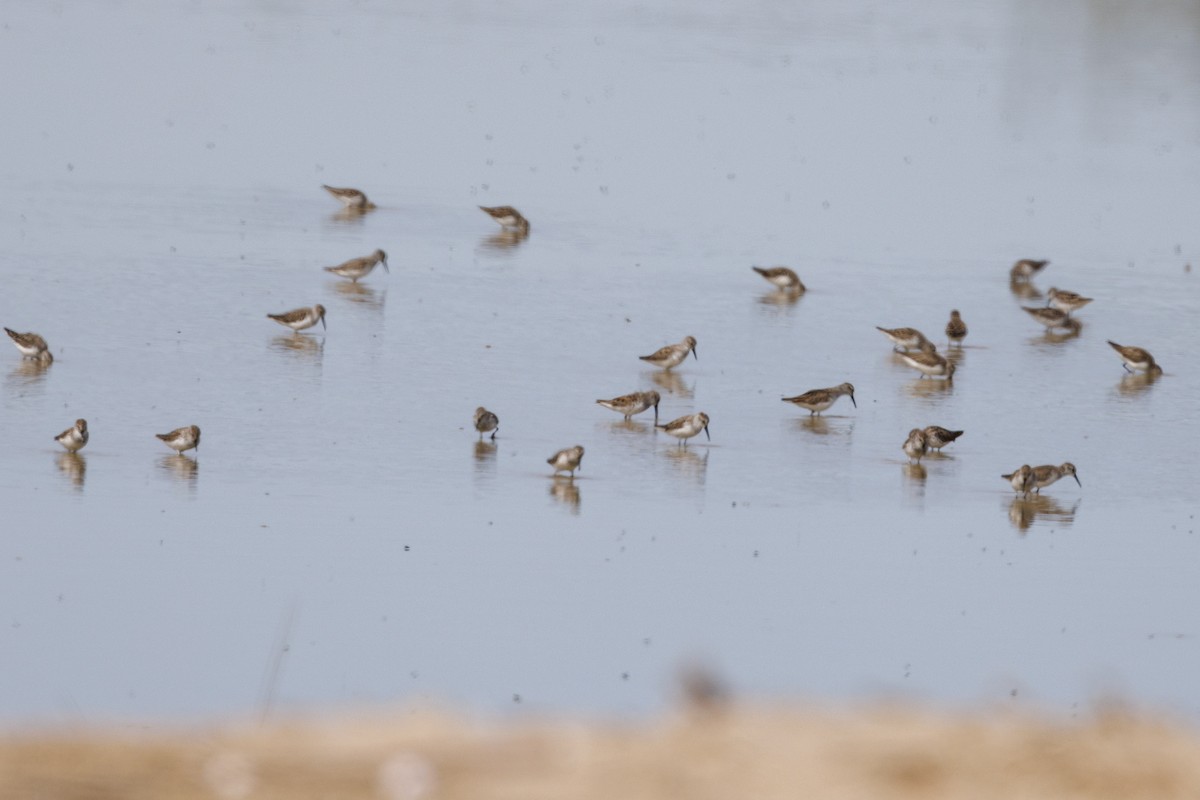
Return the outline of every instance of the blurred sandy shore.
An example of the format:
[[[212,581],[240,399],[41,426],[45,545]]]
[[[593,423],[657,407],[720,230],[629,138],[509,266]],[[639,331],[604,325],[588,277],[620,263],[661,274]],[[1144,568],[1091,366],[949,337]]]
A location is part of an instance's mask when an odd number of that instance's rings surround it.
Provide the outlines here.
[[[1013,714],[950,715],[906,709],[882,709],[837,713],[739,708],[670,715],[641,724],[611,725],[555,721],[482,723],[429,713],[296,720],[269,724],[131,733],[94,730],[68,733],[8,734],[0,739],[0,797],[14,800],[319,799],[446,800],[639,800],[651,798],[875,798],[1200,798],[1200,737],[1194,731],[1144,718],[1107,712],[1078,725]]]

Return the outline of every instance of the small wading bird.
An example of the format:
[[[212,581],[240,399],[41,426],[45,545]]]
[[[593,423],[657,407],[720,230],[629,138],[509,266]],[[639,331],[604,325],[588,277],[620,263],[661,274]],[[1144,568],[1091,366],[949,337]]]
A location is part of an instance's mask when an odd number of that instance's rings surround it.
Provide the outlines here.
[[[952,310],[950,319],[945,329],[945,333],[952,344],[960,344],[969,331],[958,310]]]
[[[491,432],[490,439],[494,440],[498,432],[499,420],[497,415],[483,407],[478,407],[474,414],[474,427],[480,434],[481,441],[484,433]]]
[[[300,308],[278,314],[268,314],[267,317],[295,331],[303,330],[314,326],[319,322],[327,329],[325,321],[325,309],[322,305],[318,304],[310,308]]]
[[[322,185],[323,188],[344,205],[347,209],[364,210],[375,208],[375,204],[371,202],[363,192],[357,189],[332,187],[327,185]]]
[[[900,358],[911,367],[920,371],[923,378],[927,376],[944,376],[948,380],[952,380],[956,368],[954,363],[949,361],[933,351],[923,351],[915,353],[901,353]]]
[[[928,426],[923,430],[928,448],[933,449],[940,452],[941,448],[953,442],[965,432],[961,430],[954,431],[938,426]]]
[[[164,434],[156,434],[156,436],[170,447],[180,453],[190,449],[198,449],[201,432],[198,426],[193,425],[180,428]]]
[[[1083,307],[1093,301],[1093,298],[1084,297],[1074,292],[1066,291],[1051,287],[1048,291],[1048,305],[1068,314]]]
[[[795,397],[786,397],[781,399],[785,402],[789,402],[810,411],[810,416],[818,414],[830,408],[840,396],[845,395],[850,397],[852,403],[856,408],[856,402],[854,398],[854,386],[849,383],[844,383],[834,387],[811,390]]]
[[[902,449],[911,460],[918,464],[927,451],[927,440],[924,431],[921,429],[913,428],[902,445]]]
[[[780,266],[766,268],[754,266],[752,269],[773,285],[782,290],[798,293],[806,292],[806,288],[796,273],[789,268]]]
[[[554,473],[556,476],[559,472],[568,471],[573,479],[575,470],[581,468],[581,461],[584,454],[584,448],[579,445],[558,451],[546,461],[554,468]]]
[[[1059,466],[1049,465],[1042,465],[1033,468],[1031,478],[1033,490],[1040,495],[1040,489],[1051,485],[1066,475],[1073,477],[1081,488],[1082,484],[1076,472],[1075,466],[1068,461]]]
[[[666,433],[679,439],[681,446],[686,446],[687,440],[697,435],[702,429],[710,442],[711,438],[708,430],[709,418],[703,411],[695,414],[683,416],[672,421],[661,425],[655,425]]]
[[[12,340],[24,358],[29,358],[48,363],[53,361],[53,357],[49,350],[46,342],[40,335],[31,332],[20,333],[6,327],[5,331]]]
[[[77,419],[73,427],[69,428],[54,438],[58,442],[70,453],[75,453],[81,449],[88,443],[89,436],[86,419]]]
[[[322,269],[342,277],[348,278],[355,282],[372,271],[376,265],[382,263],[385,271],[390,272],[387,262],[387,254],[381,249],[376,249],[373,253],[367,256],[352,259],[336,266],[327,266]]]
[[[686,336],[683,341],[677,344],[666,345],[653,353],[645,356],[639,356],[640,359],[658,367],[668,370],[684,362],[689,351],[697,361],[698,357],[696,350],[696,339],[691,336]]]
[[[650,390],[635,392],[611,399],[596,399],[596,403],[617,413],[622,414],[627,422],[633,416],[653,407],[655,414],[655,424],[658,420],[658,407],[661,399],[658,391]]]
[[[1119,355],[1127,372],[1144,372],[1148,374],[1162,374],[1162,367],[1156,363],[1152,355],[1146,350],[1138,347],[1124,346],[1110,340],[1107,342]]]
[[[518,210],[510,206],[488,207],[480,206],[478,207],[504,228],[528,233],[530,229],[530,223]]]
[[[1012,473],[1001,475],[1002,478],[1009,481],[1013,491],[1027,497],[1034,487],[1033,476],[1033,471],[1029,464],[1025,464]]]
[[[888,329],[876,326],[883,334],[893,342],[895,351],[918,349],[925,351],[936,349],[920,331],[908,327],[893,329]]]
[[[1042,270],[1050,262],[1046,260],[1021,259],[1014,263],[1010,271],[1010,276],[1013,281],[1022,281],[1027,280]]]

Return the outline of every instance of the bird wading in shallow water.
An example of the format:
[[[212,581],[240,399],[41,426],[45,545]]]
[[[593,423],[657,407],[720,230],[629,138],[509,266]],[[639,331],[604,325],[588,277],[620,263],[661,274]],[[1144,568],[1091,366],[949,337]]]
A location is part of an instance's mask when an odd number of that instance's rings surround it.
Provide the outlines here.
[[[349,260],[339,265],[324,267],[325,271],[335,274],[341,277],[348,278],[355,282],[372,271],[376,265],[382,263],[385,271],[390,272],[387,262],[387,254],[381,249],[376,249],[371,255]]]
[[[854,398],[854,386],[849,383],[844,383],[834,387],[811,390],[795,397],[786,397],[781,400],[788,402],[810,411],[810,416],[821,413],[833,405],[839,397],[845,395],[850,397],[852,403],[856,408],[856,402]]]
[[[597,399],[596,403],[617,413],[622,414],[627,421],[633,416],[653,407],[655,414],[655,424],[658,420],[658,408],[661,398],[657,390],[635,392],[611,399]]]
[[[88,443],[89,437],[87,423],[85,419],[77,419],[73,427],[67,429],[54,438],[59,443],[70,453],[75,453],[81,449]]]
[[[156,436],[170,447],[180,453],[190,449],[198,449],[201,432],[198,426],[193,425],[180,428],[164,434],[156,434]]]
[[[315,326],[319,321],[326,329],[325,316],[326,310],[322,305],[318,304],[310,308],[300,308],[278,314],[268,314],[267,317],[295,331],[303,330]]]
[[[1040,489],[1051,485],[1068,474],[1075,479],[1078,485],[1082,486],[1074,465],[1068,461],[1059,466],[1049,465],[1043,465],[1032,468],[1032,487],[1035,493],[1040,493]]]
[[[683,341],[677,344],[667,345],[649,355],[638,357],[642,360],[655,366],[668,370],[678,365],[684,361],[689,351],[697,361],[698,357],[696,350],[696,339],[691,336],[686,336]]]
[[[1124,346],[1110,340],[1107,343],[1119,354],[1126,370],[1130,372],[1143,372],[1152,375],[1162,374],[1162,367],[1156,363],[1152,355],[1146,350],[1138,347]]]
[[[1048,291],[1048,305],[1068,314],[1079,309],[1093,301],[1093,298],[1084,297],[1076,293],[1051,287]]]
[[[4,329],[24,358],[33,359],[45,363],[53,362],[53,357],[49,350],[46,342],[42,336],[32,332],[20,333],[6,327]]]
[[[1010,276],[1013,281],[1026,281],[1042,270],[1050,262],[1045,260],[1021,259],[1014,263],[1010,271]]]
[[[498,431],[499,420],[497,415],[483,407],[478,407],[474,414],[474,427],[480,434],[481,441],[484,433],[491,432],[490,438],[494,440]]]
[[[375,208],[375,204],[371,202],[363,192],[357,189],[351,188],[339,188],[326,185],[322,185],[322,188],[343,204],[347,209],[358,210],[366,210]]]
[[[686,446],[686,440],[695,436],[703,430],[710,442],[711,438],[708,430],[709,418],[703,411],[695,414],[683,416],[664,424],[655,426],[668,434],[680,440],[680,445]]]
[[[909,433],[906,439],[902,444],[902,448],[906,455],[914,462],[919,464],[921,459],[927,452],[927,441],[923,429],[913,428]]]
[[[893,329],[887,329],[876,325],[877,329],[893,342],[895,352],[918,349],[925,351],[936,349],[920,331],[908,327]]]
[[[1027,497],[1034,487],[1033,474],[1033,469],[1026,463],[1012,473],[1000,476],[1004,479],[1009,481],[1011,486],[1015,492]]]
[[[766,268],[754,266],[752,269],[773,285],[782,290],[798,293],[806,292],[806,288],[796,273],[789,268],[780,266]]]
[[[928,426],[923,430],[926,439],[927,447],[940,452],[941,448],[953,442],[965,432],[961,430],[954,431],[938,426]]]
[[[958,310],[952,310],[950,319],[945,329],[945,332],[951,344],[960,344],[965,337],[969,331]]]
[[[584,449],[581,445],[577,445],[559,451],[547,459],[547,463],[551,465],[554,469],[554,474],[565,471],[570,473],[572,478],[576,469],[581,469],[581,463],[584,453]]]
[[[519,231],[526,234],[530,231],[530,223],[518,210],[511,206],[486,207],[480,206],[478,207],[504,228]]]

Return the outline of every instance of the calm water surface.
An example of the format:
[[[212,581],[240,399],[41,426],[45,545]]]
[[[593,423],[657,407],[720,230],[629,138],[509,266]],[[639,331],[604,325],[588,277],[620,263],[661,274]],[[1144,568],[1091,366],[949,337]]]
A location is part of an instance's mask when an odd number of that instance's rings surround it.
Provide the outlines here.
[[[0,323],[44,334],[58,359],[43,371],[0,348],[0,718],[6,723],[155,719],[431,700],[469,709],[641,714],[668,703],[677,669],[694,660],[713,665],[742,694],[844,701],[887,695],[949,703],[1029,702],[1069,714],[1108,692],[1195,718],[1200,714],[1195,400],[1200,240],[1200,8],[1164,1],[1147,14],[1096,3],[1012,2],[923,5],[920,17],[882,4],[516,4],[271,3],[62,5],[0,3],[0,63],[6,123],[0,127]],[[938,340],[952,307],[971,327],[954,383],[916,379],[874,327],[916,326]],[[1006,268],[1021,256],[1052,259],[1034,290],[1058,286],[1093,296],[1077,336],[1050,338],[1019,307],[1046,302],[1010,288]],[[593,400],[657,387],[665,419],[706,410],[713,439],[680,448],[642,416],[627,424]],[[1021,465],[1069,461],[1080,471],[1031,502],[1016,501],[999,475]],[[932,424],[967,430],[957,443],[913,469],[899,449],[909,428]],[[1150,384],[1128,381],[1106,338],[1151,348],[1167,374]],[[846,380],[857,392],[816,420],[779,398]],[[533,235],[511,247],[474,205],[516,204],[533,222]],[[750,265],[792,265],[811,289],[798,303],[781,302]],[[348,285],[319,268],[385,248],[393,268]],[[330,329],[294,337],[264,314],[322,302]],[[691,334],[700,355],[666,376],[635,358]],[[368,216],[342,217],[319,184],[361,186],[380,206]],[[195,423],[205,431],[199,456],[174,457],[152,434]],[[545,457],[576,442],[588,449],[577,479],[551,480]],[[77,459],[65,456],[51,438],[83,415],[93,438]],[[502,417],[496,442],[478,442],[469,420],[481,403]]]

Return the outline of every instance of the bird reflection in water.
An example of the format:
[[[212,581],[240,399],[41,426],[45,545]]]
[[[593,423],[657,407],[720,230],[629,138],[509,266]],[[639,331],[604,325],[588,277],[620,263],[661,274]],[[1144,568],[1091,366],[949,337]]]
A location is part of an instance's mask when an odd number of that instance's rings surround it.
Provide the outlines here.
[[[1047,329],[1042,336],[1034,337],[1029,341],[1036,345],[1057,345],[1070,341],[1079,337],[1083,328],[1082,322],[1069,317],[1063,324],[1061,328],[1055,329]]]
[[[325,341],[324,337],[310,336],[295,333],[291,335],[278,335],[272,339],[270,347],[275,350],[297,354],[302,357],[306,357],[318,360],[322,358]]]
[[[915,398],[924,399],[933,399],[951,395],[954,389],[954,382],[950,380],[929,379],[919,378],[908,382],[905,386],[906,392]]]
[[[82,490],[84,486],[87,466],[86,458],[78,452],[67,452],[58,454],[56,461],[58,468],[66,479],[78,490]]]
[[[473,443],[473,453],[476,460],[481,462],[490,460],[494,460],[497,453],[497,444],[492,440],[481,439]]]
[[[711,450],[707,447],[691,449],[684,447],[672,447],[665,450],[665,455],[670,462],[675,471],[684,476],[692,478],[700,485],[704,485],[706,480],[707,463]],[[697,451],[702,449],[702,455]]]
[[[1122,395],[1129,397],[1135,397],[1144,393],[1161,377],[1161,373],[1153,372],[1126,373],[1117,384],[1117,391]]]
[[[386,290],[378,291],[370,286],[356,281],[339,281],[332,283],[333,290],[350,302],[377,311],[383,311],[386,296]]]
[[[472,450],[474,470],[474,478],[488,484],[495,478],[497,463],[497,444],[491,440],[482,439],[472,442]]]
[[[828,417],[821,415],[810,415],[808,416],[800,417],[793,420],[793,424],[798,428],[807,432],[823,436],[830,434],[831,430]]]
[[[1022,280],[1010,279],[1010,290],[1016,299],[1023,301],[1035,300],[1042,297],[1042,293],[1033,284],[1026,280]]]
[[[692,398],[694,391],[694,382],[690,386],[686,383],[681,375],[675,373],[671,370],[659,370],[651,373],[644,373],[660,388],[665,392],[685,398]]]
[[[11,384],[30,386],[43,381],[48,370],[52,365],[53,361],[37,359],[26,359],[22,358],[8,374],[8,380]]]
[[[198,459],[178,453],[161,457],[158,462],[159,468],[173,478],[187,484],[191,488],[195,488],[198,477]]]
[[[345,207],[338,211],[330,215],[330,219],[335,222],[341,224],[361,224],[366,216],[376,209],[373,203],[368,207]]]
[[[1025,532],[1036,522],[1040,521],[1044,524],[1057,524],[1067,528],[1073,524],[1076,512],[1081,501],[1077,500],[1068,510],[1051,496],[1034,494],[1027,497],[1018,496],[1013,498],[1008,507],[1009,521],[1020,531]]]
[[[642,436],[652,432],[652,425],[632,419],[611,420],[606,424],[609,430],[616,433]]]
[[[549,492],[552,498],[568,507],[573,514],[579,515],[581,501],[580,492],[573,476],[556,475],[551,481]]]
[[[765,293],[758,298],[759,304],[773,311],[783,311],[795,307],[805,293],[792,290],[782,289],[777,289]]]
[[[529,238],[529,230],[505,228],[493,234],[484,237],[480,240],[479,249],[493,251],[504,251],[516,249]]]

